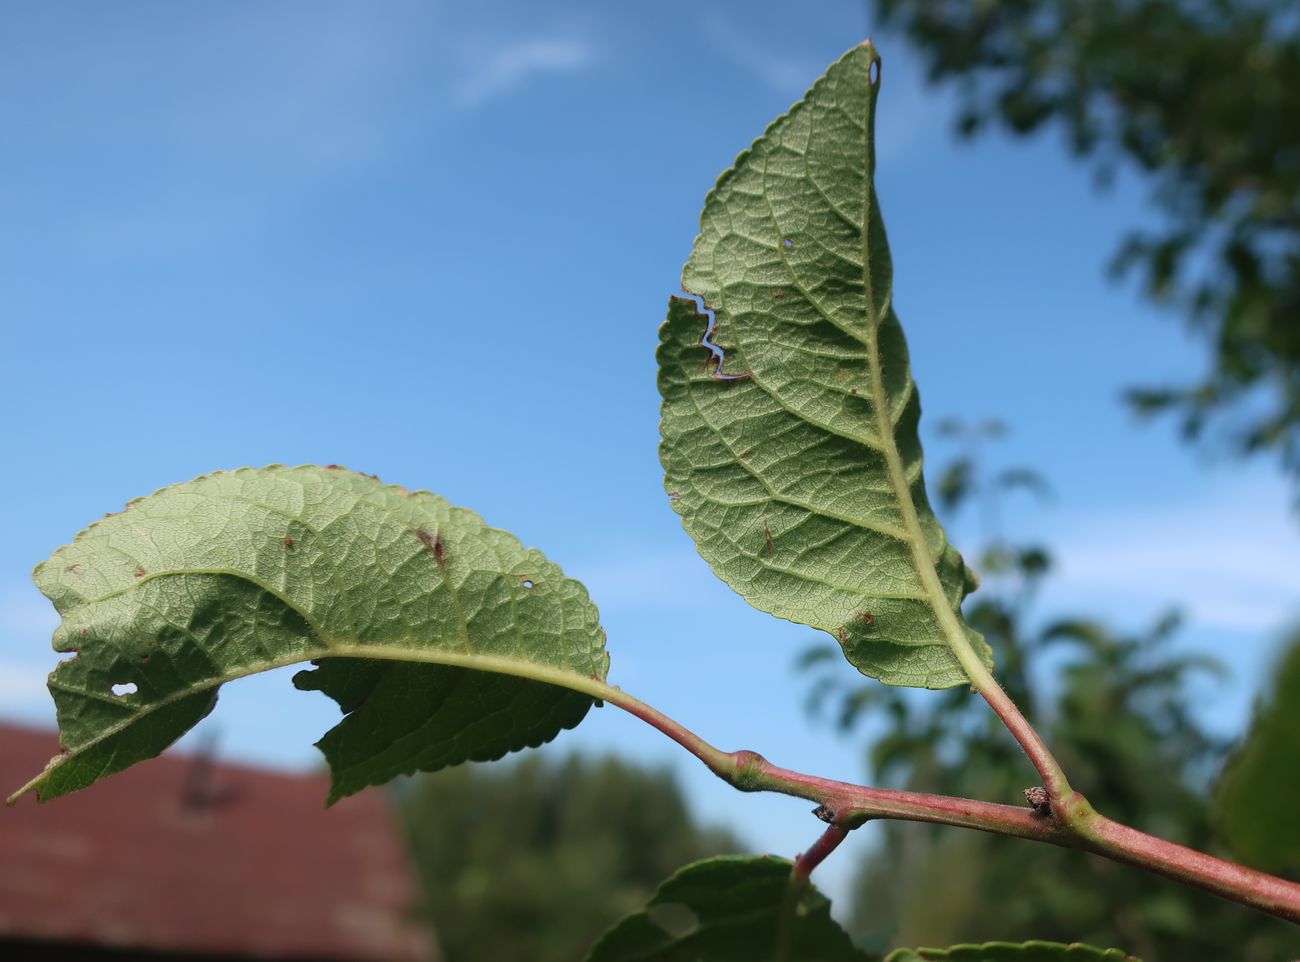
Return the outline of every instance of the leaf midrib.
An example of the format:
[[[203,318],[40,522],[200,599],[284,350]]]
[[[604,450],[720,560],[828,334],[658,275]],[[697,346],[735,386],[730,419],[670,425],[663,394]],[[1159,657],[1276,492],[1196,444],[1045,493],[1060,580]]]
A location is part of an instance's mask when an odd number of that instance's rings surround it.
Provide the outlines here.
[[[327,642],[323,637],[320,641],[330,647],[315,652],[261,662],[256,666],[228,672],[187,687],[140,708],[122,721],[103,730],[97,737],[56,758],[38,775],[7,798],[8,805],[45,780],[58,767],[175,702],[243,678],[280,668],[331,658],[353,658],[439,665],[490,672],[548,684],[585,694],[597,700],[604,700],[613,690],[606,682],[573,671],[497,655],[470,654],[423,647],[409,648],[396,645],[365,644],[355,640]],[[70,689],[78,695],[87,693],[80,689]]]
[[[866,175],[863,182],[862,222],[852,224],[860,233],[861,255],[859,264],[841,255],[841,260],[860,269],[863,286],[865,333],[837,319],[802,283],[780,240],[770,245],[755,238],[753,242],[774,252],[784,267],[789,284],[798,291],[824,321],[862,346],[866,352],[874,433],[855,437],[795,410],[752,370],[749,377],[756,387],[788,413],[820,429],[877,452],[884,458],[889,487],[895,498],[902,523],[902,530],[877,525],[856,523],[907,545],[912,568],[921,586],[920,599],[928,603],[941,629],[943,640],[969,678],[984,670],[945,592],[923,530],[895,433],[916,390],[910,376],[897,405],[886,393],[879,337],[882,322],[892,315],[892,291],[887,292],[882,308],[878,312],[871,272],[870,232],[874,170],[872,143],[877,86],[871,80],[865,120],[849,115],[855,126],[864,133]],[[767,186],[771,149],[761,155],[762,185],[759,192],[777,236],[782,233]],[[835,216],[843,220],[851,220],[829,198],[807,167],[810,139],[801,154],[805,176]],[[707,270],[717,285],[720,299],[724,294],[717,262],[718,249],[715,243],[708,252]],[[687,392],[698,414],[734,457],[738,452],[704,414],[692,392]],[[735,461],[766,489],[770,497],[784,501],[759,474],[737,457]],[[725,204],[721,206],[728,230],[744,235],[736,229]],[[743,357],[743,328],[731,331]],[[725,185],[721,180],[705,203],[715,202]],[[814,135],[810,121],[807,137]]]
[[[866,173],[863,184],[863,221],[861,227],[862,273],[865,311],[867,320],[866,341],[873,411],[890,482],[899,505],[913,564],[950,649],[967,675],[972,678],[983,667],[962,628],[941,584],[935,564],[927,545],[899,451],[889,406],[885,401],[883,363],[880,355],[879,336],[881,324],[892,312],[892,289],[886,297],[881,312],[877,313],[870,264],[870,228],[873,206],[874,153],[872,149],[876,88],[874,84],[867,100],[869,114],[865,125]]]

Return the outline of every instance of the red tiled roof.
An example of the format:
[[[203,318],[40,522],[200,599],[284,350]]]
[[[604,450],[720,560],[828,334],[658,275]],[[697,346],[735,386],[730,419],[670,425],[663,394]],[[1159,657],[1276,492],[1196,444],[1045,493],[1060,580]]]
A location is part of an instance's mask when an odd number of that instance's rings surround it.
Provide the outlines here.
[[[295,776],[228,764],[205,765],[191,756],[172,754],[138,765],[76,794],[38,805],[27,797],[11,808],[0,807],[0,940],[21,938],[80,942],[143,950],[227,954],[234,957],[409,962],[433,957],[428,937],[405,918],[413,897],[411,871],[383,795],[371,790],[325,809],[327,778],[323,775]],[[0,783],[12,789],[40,771],[58,748],[54,734],[0,724]],[[193,797],[196,774],[206,786],[204,803],[185,802],[187,789]]]

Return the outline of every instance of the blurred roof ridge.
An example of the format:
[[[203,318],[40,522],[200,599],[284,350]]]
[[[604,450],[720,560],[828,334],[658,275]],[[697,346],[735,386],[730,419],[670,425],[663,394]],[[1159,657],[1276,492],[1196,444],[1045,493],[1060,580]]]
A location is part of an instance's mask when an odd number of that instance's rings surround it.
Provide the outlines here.
[[[174,752],[136,766],[80,792],[40,805],[25,799],[0,814],[0,950],[7,940],[34,940],[231,957],[386,962],[425,962],[436,957],[428,933],[410,921],[415,888],[403,843],[383,792],[369,790],[326,809],[327,773],[295,774],[249,765],[213,761],[211,754]],[[20,785],[59,750],[54,731],[0,722],[0,782]],[[200,793],[195,796],[195,765],[206,766]]]

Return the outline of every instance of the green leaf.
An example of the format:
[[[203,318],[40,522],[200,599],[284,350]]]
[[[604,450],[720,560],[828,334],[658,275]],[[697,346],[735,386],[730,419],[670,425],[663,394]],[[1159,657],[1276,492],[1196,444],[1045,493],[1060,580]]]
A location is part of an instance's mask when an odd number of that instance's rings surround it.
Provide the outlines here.
[[[968,682],[968,670],[992,663],[988,646],[961,620],[960,605],[977,581],[947,540],[926,499],[918,430],[920,408],[901,327],[893,310],[891,259],[872,182],[879,57],[871,45],[852,49],[724,173],[707,199],[682,286],[700,296],[715,324],[684,298],[671,299],[658,355],[663,402],[661,458],[672,504],[712,570],[758,609],[831,633],[860,672],[892,684],[940,688]]]
[[[872,958],[858,949],[830,915],[830,902],[810,885],[791,883],[791,862],[771,857],[721,856],[688,865],[664,882],[643,910],[624,919],[602,937],[587,956],[587,962],[805,962],[869,962]]]
[[[333,769],[332,799],[405,772],[438,768],[541,744],[583,719],[609,667],[598,616],[584,589],[536,551],[429,492],[411,492],[341,468],[272,467],[213,474],[151,494],[88,528],[36,569],[34,578],[64,619],[54,635],[55,651],[77,653],[52,672],[49,685],[57,706],[63,753],[9,801],[31,788],[44,800],[88,786],[102,777],[157,754],[211,711],[222,683],[269,669],[313,659],[320,667],[295,678],[299,688],[323,691],[338,701],[346,717],[318,743]]]
[[[1300,780],[1285,775],[1300,770],[1300,641],[1296,642],[1280,663],[1271,697],[1258,711],[1249,736],[1227,769],[1218,797],[1219,819],[1234,851],[1257,867],[1272,872],[1300,873]]]
[[[1018,943],[991,942],[980,945],[961,945],[943,949],[899,949],[888,956],[885,962],[1139,962],[1119,949],[1104,950],[1077,943],[1069,945],[1037,941]]]

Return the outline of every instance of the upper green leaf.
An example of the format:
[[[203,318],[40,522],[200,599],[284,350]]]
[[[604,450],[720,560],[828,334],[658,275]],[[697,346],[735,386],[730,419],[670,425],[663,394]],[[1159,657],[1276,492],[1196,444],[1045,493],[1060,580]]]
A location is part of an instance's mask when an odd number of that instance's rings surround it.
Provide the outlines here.
[[[64,618],[53,639],[56,651],[76,653],[50,675],[64,752],[19,793],[34,788],[42,800],[76,790],[159,752],[212,710],[220,684],[258,671],[318,659],[320,668],[297,676],[298,687],[326,691],[347,715],[319,744],[333,768],[332,799],[404,772],[437,768],[540,744],[583,718],[609,667],[598,616],[583,587],[533,549],[429,492],[410,492],[337,467],[272,467],[213,474],[157,492],[91,526],[35,570],[35,580]]]
[[[624,919],[599,939],[585,962],[802,962],[871,962],[872,957],[855,948],[850,938],[830,916],[830,902],[810,885],[791,882],[791,862],[771,857],[723,856],[687,865],[662,884],[644,910]]]
[[[963,945],[942,949],[899,949],[889,955],[885,962],[1140,962],[1117,948],[1104,950],[1077,943],[1069,945],[1037,941],[1016,944],[1000,942],[993,942],[980,945]]]
[[[1281,662],[1271,698],[1259,708],[1249,736],[1227,769],[1219,795],[1219,815],[1232,849],[1257,867],[1274,872],[1300,873],[1300,780],[1293,774],[1300,770],[1300,640],[1296,641]]]
[[[701,297],[713,323],[684,298],[671,300],[658,355],[663,400],[661,457],[672,504],[714,571],[758,609],[827,631],[839,640],[849,660],[864,673],[892,684],[939,688],[968,681],[962,664],[992,663],[984,640],[961,620],[960,605],[976,580],[947,540],[926,499],[918,430],[920,408],[901,328],[892,307],[892,265],[872,181],[879,58],[872,45],[852,49],[724,173],[707,199],[682,286]]]

